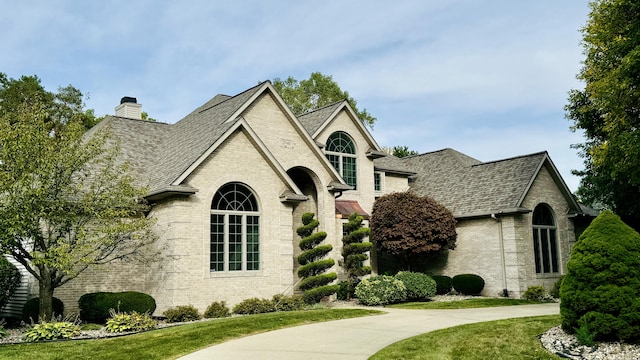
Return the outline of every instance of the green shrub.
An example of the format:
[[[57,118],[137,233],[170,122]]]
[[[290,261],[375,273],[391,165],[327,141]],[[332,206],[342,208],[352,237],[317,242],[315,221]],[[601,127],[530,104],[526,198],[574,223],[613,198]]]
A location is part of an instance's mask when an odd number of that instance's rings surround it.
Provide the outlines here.
[[[369,306],[383,305],[401,302],[406,300],[406,288],[402,281],[398,280],[391,276],[381,275],[377,275],[363,280],[356,286],[355,291],[360,303]]]
[[[337,293],[337,299],[340,300],[348,300],[356,297],[355,292],[355,287],[359,284],[360,280],[361,279],[354,279],[352,284],[348,281],[341,281],[338,285],[339,287]]]
[[[0,310],[8,303],[17,287],[19,286],[21,279],[21,275],[18,269],[2,255],[0,253]]]
[[[139,313],[146,313],[153,314],[156,308],[156,303],[152,296],[140,292],[130,291],[124,292],[98,292],[85,294],[81,296],[78,302],[80,310],[80,319],[85,322],[104,324],[110,316],[112,310],[123,313],[129,313],[135,311]]]
[[[296,232],[301,238],[299,246],[302,251],[298,259],[300,266],[297,271],[298,276],[302,278],[300,289],[304,291],[304,301],[308,303],[317,302],[326,296],[333,294],[338,289],[338,285],[327,285],[337,278],[336,272],[327,274],[326,271],[335,264],[335,260],[331,258],[323,259],[332,249],[331,244],[320,245],[327,235],[326,232],[314,232],[319,224],[318,220],[314,219],[314,213],[306,213],[302,215],[302,225],[296,229]],[[333,289],[333,293],[329,292]]]
[[[308,304],[312,304],[320,302],[324,298],[333,294],[337,292],[339,288],[339,285],[327,285],[310,289],[304,292],[303,297],[304,301]]]
[[[407,300],[427,300],[436,294],[436,282],[429,276],[425,274],[416,272],[401,272],[395,275],[395,278],[402,281],[407,291]]]
[[[69,339],[80,334],[80,330],[79,326],[70,322],[43,322],[33,326],[25,331],[23,335],[23,340],[27,342],[33,342],[49,340],[65,339]]]
[[[299,289],[305,291],[317,287],[323,286],[328,284],[337,279],[337,273],[324,273],[326,274],[321,274],[314,276],[305,278],[301,281],[299,285]]]
[[[582,327],[598,341],[640,342],[640,234],[622,222],[620,218],[611,211],[603,211],[582,234],[574,246],[567,267],[567,273],[560,288],[562,326],[565,331],[573,333]]]
[[[25,303],[22,310],[22,319],[27,323],[35,323],[39,322],[39,298],[32,298]],[[53,297],[52,305],[53,309],[53,316],[59,316],[63,315],[64,311],[64,304],[60,299]]]
[[[544,301],[546,297],[546,292],[543,286],[530,286],[523,294],[523,298],[527,300],[538,301]]]
[[[562,275],[562,276],[558,278],[556,282],[554,284],[552,289],[549,293],[550,296],[556,299],[559,299],[560,297],[560,288],[564,279],[565,275]]]
[[[272,300],[266,299],[253,298],[249,298],[237,304],[233,308],[233,313],[238,314],[246,315],[251,314],[257,314],[262,313],[275,312],[276,310],[275,306]]]
[[[479,295],[483,289],[485,284],[484,280],[480,276],[473,274],[460,274],[452,277],[452,285],[455,290],[459,293],[466,295]]]
[[[178,307],[168,309],[163,312],[163,315],[168,323],[179,322],[184,322],[200,320],[202,317],[197,308],[192,305],[185,305],[183,306],[176,306]]]
[[[293,311],[300,310],[304,309],[305,305],[306,305],[303,296],[299,295],[293,295],[287,296],[278,294],[273,296],[272,301],[277,312],[278,311]]]
[[[147,313],[139,313],[135,311],[128,313],[117,313],[112,310],[111,316],[106,323],[106,330],[113,333],[119,333],[132,331],[135,332],[144,331],[154,329],[157,327],[157,322]]]
[[[7,332],[3,325],[4,324],[0,324],[0,339],[6,337],[8,333]]]
[[[445,295],[451,292],[452,288],[452,278],[448,276],[444,275],[431,275],[432,279],[436,282],[436,294],[439,295]]]
[[[204,318],[220,318],[229,317],[231,314],[230,310],[227,306],[225,300],[220,302],[214,302],[210,304],[207,308],[204,313]]]

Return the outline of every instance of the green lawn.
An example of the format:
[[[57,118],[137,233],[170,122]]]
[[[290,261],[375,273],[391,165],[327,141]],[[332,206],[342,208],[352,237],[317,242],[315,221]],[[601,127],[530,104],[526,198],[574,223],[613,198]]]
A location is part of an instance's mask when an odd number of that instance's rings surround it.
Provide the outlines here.
[[[560,315],[520,318],[465,325],[440,330],[421,335],[395,343],[383,349],[371,357],[370,360],[404,359],[427,359],[431,360],[460,359],[560,359],[560,357],[548,353],[539,342],[538,336],[550,328],[558,325],[560,321]]]
[[[383,312],[364,309],[320,309],[315,310],[288,312],[281,312],[221,319],[178,326],[120,337],[94,340],[60,341],[59,342],[0,345],[0,359],[41,360],[58,359],[62,360],[81,359],[173,359],[211,345],[235,338],[282,328],[311,323],[378,314]]]
[[[540,302],[521,299],[497,298],[473,298],[469,299],[456,301],[417,302],[410,302],[391,305],[387,306],[392,308],[413,309],[458,309],[473,308],[492,307],[517,305],[538,304]]]

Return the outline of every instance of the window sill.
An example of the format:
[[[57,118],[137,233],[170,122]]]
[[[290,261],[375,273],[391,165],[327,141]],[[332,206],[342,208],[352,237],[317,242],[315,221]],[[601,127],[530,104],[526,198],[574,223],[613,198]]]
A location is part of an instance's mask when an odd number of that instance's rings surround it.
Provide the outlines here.
[[[539,279],[546,279],[559,278],[564,274],[558,273],[536,273],[536,278]]]
[[[245,270],[241,271],[209,271],[209,278],[228,278],[249,277],[254,277],[263,276],[263,270],[255,270],[250,271]]]

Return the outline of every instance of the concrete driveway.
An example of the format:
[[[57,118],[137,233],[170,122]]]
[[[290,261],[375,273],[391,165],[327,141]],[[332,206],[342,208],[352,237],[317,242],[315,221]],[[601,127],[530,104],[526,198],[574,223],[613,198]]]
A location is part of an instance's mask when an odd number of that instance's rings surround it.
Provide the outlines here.
[[[308,360],[323,359],[366,359],[381,349],[400,340],[435,330],[471,323],[521,317],[559,314],[559,305],[555,303],[472,309],[448,310],[412,310],[381,308],[387,314],[312,324],[272,331],[229,341],[198,351],[181,358],[183,360],[228,359],[275,359],[280,360],[301,359]]]

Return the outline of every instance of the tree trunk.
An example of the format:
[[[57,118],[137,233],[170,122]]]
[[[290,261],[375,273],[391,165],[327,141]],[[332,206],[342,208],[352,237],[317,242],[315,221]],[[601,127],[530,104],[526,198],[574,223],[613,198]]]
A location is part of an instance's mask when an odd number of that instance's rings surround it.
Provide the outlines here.
[[[47,266],[43,266],[39,268],[41,276],[39,283],[39,322],[46,321],[51,321],[53,313],[53,297],[54,287],[52,281],[52,276],[50,270],[45,267]],[[61,313],[56,315],[62,315]]]

